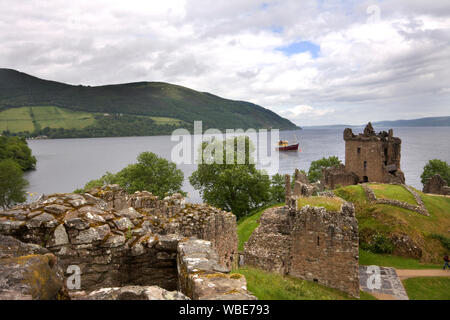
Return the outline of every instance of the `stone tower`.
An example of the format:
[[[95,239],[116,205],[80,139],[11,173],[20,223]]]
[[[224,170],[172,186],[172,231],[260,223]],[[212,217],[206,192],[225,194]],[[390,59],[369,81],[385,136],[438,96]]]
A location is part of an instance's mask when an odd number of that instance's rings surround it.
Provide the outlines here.
[[[370,122],[365,128],[363,133],[358,135],[353,134],[352,129],[348,128],[344,129],[343,137],[345,141],[345,169],[356,174],[359,178],[359,182],[399,183],[405,184],[404,175],[400,168],[401,148],[401,139],[393,136],[393,131],[391,128],[388,132],[384,131],[377,134],[374,130]]]

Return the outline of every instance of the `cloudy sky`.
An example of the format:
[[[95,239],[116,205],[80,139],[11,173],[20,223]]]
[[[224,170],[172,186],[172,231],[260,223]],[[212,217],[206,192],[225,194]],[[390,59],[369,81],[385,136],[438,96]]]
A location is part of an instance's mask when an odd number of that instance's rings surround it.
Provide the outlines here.
[[[72,1],[0,0],[0,67],[12,68],[44,78],[75,84],[97,85],[138,81],[164,81],[219,95],[227,98],[254,102],[293,120],[297,125],[342,124],[359,124],[369,121],[450,115],[450,4],[448,0],[325,1],[275,0],[154,0],[80,0]]]

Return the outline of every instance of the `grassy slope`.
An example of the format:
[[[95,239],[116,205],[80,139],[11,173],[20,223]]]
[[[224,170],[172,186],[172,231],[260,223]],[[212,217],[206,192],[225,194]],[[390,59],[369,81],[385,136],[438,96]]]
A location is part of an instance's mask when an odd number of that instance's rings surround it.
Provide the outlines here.
[[[368,184],[374,192],[377,198],[381,198],[402,201],[414,205],[418,205],[411,193],[406,190],[406,189],[399,185],[379,184]]]
[[[413,300],[450,300],[450,294],[449,290],[450,286],[450,277],[418,277],[416,278],[412,278],[406,279],[402,281],[410,299]]]
[[[248,102],[229,100],[208,93],[200,92],[183,87],[166,83],[156,82],[143,82],[92,87],[81,85],[77,86],[40,79],[9,69],[0,69],[0,110],[25,106],[52,105],[73,110],[95,113],[118,113],[173,118],[191,123],[195,120],[203,120],[203,127],[210,127],[222,129],[229,128],[265,128],[296,129],[295,125],[287,119],[282,118],[275,113],[262,107]]]
[[[349,186],[335,190],[336,194],[355,204],[360,232],[364,232],[364,229],[372,230],[383,234],[404,233],[421,246],[424,254],[422,258],[423,262],[432,263],[440,263],[442,256],[447,252],[439,241],[430,237],[431,234],[438,234],[447,235],[447,232],[450,228],[450,198],[427,195],[419,192],[430,214],[430,217],[423,216],[415,212],[393,206],[385,205],[377,205],[369,204],[361,186]],[[391,190],[386,194],[391,197],[396,193]]]
[[[315,283],[288,276],[282,276],[278,274],[272,273],[246,266],[238,269],[237,272],[246,276],[248,290],[261,300],[342,300],[355,299],[335,289],[333,289]],[[361,299],[368,300],[376,299],[369,294],[360,291]]]

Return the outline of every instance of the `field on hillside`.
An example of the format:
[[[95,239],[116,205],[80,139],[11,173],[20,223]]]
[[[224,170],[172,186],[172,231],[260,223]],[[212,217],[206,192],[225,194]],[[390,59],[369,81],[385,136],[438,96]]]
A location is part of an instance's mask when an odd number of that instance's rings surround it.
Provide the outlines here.
[[[24,107],[8,109],[0,112],[0,133],[7,130],[11,133],[28,132],[34,135],[46,135],[52,138],[57,137],[62,138],[71,137],[118,136],[135,135],[140,136],[144,135],[165,134],[172,132],[173,129],[182,125],[186,125],[186,123],[178,119],[167,117],[154,117],[139,115],[124,115],[98,114],[76,111],[53,106],[42,106],[38,107]],[[52,130],[42,130],[47,127]]]
[[[183,121],[178,119],[166,117],[149,117],[156,122],[154,123],[158,125],[163,125],[167,124],[172,125],[178,125],[183,123]]]
[[[0,112],[0,132],[8,130],[12,133],[15,133],[27,131],[32,132],[36,129],[38,130],[46,127],[53,128],[76,129],[81,129],[93,124],[95,121],[94,115],[86,112],[73,111],[53,106],[41,106],[37,107],[24,107],[8,109]]]

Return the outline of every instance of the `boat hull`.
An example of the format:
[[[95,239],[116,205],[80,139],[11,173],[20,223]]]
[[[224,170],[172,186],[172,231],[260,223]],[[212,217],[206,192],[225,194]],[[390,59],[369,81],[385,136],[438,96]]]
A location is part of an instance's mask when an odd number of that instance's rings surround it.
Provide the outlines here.
[[[291,145],[283,147],[277,147],[276,150],[281,151],[294,151],[298,150],[299,145],[298,143],[294,145]]]

